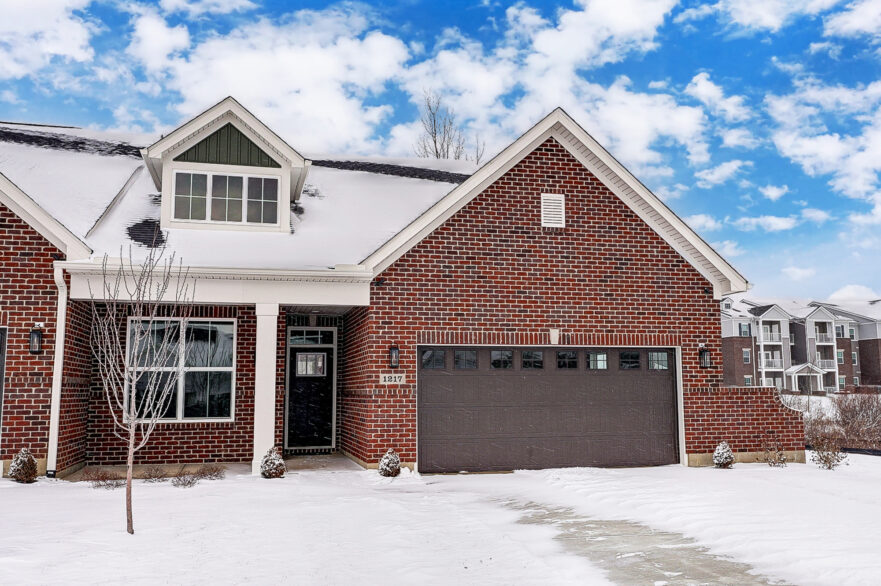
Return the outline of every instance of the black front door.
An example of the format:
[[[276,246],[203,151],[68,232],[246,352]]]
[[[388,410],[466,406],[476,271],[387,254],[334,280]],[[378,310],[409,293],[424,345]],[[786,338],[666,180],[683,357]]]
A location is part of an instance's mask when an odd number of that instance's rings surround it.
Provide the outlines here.
[[[305,347],[294,347],[289,349],[287,425],[287,448],[333,448],[334,374],[334,349],[330,347],[311,348]]]

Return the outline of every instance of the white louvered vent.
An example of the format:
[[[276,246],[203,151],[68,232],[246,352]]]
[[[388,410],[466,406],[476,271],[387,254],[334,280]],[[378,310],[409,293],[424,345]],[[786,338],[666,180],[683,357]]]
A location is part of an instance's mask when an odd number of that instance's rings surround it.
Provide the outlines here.
[[[565,196],[562,194],[541,194],[541,223],[542,227],[561,228],[565,226]]]

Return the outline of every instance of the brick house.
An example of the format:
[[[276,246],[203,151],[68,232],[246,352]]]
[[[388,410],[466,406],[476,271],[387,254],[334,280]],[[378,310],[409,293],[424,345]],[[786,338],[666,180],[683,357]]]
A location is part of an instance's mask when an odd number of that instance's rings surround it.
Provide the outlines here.
[[[161,243],[185,262],[196,285],[192,314],[185,323],[167,322],[181,333],[181,361],[187,363],[166,417],[137,457],[137,463],[257,462],[272,445],[291,453],[339,450],[366,466],[373,466],[389,447],[422,472],[582,466],[707,464],[718,441],[727,440],[744,461],[755,458],[768,434],[774,434],[796,460],[804,457],[800,415],[782,406],[774,388],[722,386],[720,299],[748,288],[748,282],[566,114],[558,108],[478,170],[465,169],[452,162],[353,158],[307,159],[230,97],[143,149],[79,131],[0,124],[0,199],[4,224],[0,297],[5,364],[0,406],[0,457],[5,463],[22,447],[30,447],[50,475],[62,475],[85,465],[122,463],[125,449],[114,437],[89,346],[92,292],[101,290],[103,259],[113,264],[128,246],[134,257]],[[189,364],[190,348],[209,349],[203,362]]]

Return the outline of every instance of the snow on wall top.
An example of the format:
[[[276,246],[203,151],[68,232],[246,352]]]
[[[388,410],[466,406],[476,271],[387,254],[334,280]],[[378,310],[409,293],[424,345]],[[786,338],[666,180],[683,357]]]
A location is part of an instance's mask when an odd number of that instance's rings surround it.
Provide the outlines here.
[[[173,229],[158,232],[160,197],[140,157],[138,148],[126,136],[103,134],[99,131],[0,123],[0,171],[94,250],[96,256],[128,254],[129,246],[136,257],[150,245],[165,240],[178,257],[191,266],[230,268],[313,269],[360,262],[473,173],[475,164],[463,161],[332,156],[313,161],[302,196],[292,214],[292,233],[275,233],[246,231]],[[121,197],[114,200],[137,169],[141,170]]]

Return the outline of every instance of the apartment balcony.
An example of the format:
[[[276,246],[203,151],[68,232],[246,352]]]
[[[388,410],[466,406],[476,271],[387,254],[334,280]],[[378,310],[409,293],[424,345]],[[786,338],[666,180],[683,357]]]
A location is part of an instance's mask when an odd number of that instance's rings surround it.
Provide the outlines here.
[[[763,367],[766,369],[783,369],[783,359],[763,359]]]
[[[838,388],[834,386],[827,386],[823,388],[826,393],[828,394],[832,393],[836,393],[838,390]]]
[[[826,344],[834,343],[835,339],[832,334],[822,333],[816,332],[816,342]]]
[[[762,334],[760,341],[764,343],[782,343],[782,333],[766,333],[766,332]]]
[[[832,359],[817,359],[817,367],[827,370],[835,370],[836,366],[836,360]]]

